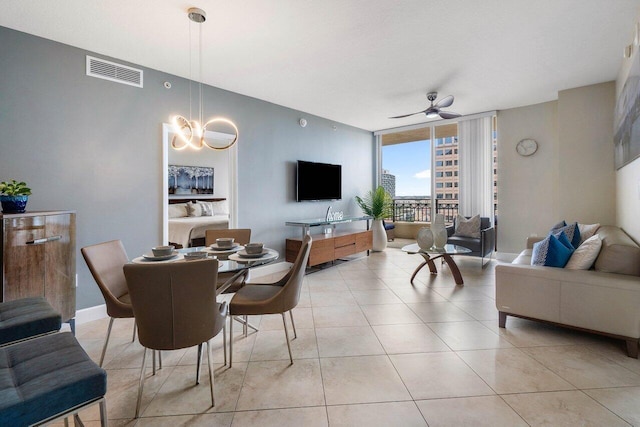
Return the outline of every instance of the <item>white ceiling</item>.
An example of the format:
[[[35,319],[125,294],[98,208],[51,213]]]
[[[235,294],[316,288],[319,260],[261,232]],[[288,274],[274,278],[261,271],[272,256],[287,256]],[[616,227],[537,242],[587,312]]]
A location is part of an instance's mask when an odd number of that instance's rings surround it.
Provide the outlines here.
[[[393,120],[387,117],[424,110],[428,105],[425,93],[434,89],[441,97],[452,94],[456,102],[446,110],[468,114],[528,105],[557,99],[557,91],[616,79],[621,64],[623,48],[632,42],[640,0],[238,0],[234,1],[208,0],[111,0],[98,2],[83,0],[3,0],[0,11],[0,25],[180,76],[189,78],[189,22],[185,11],[190,7],[201,7],[209,15],[203,26],[203,82],[208,84],[368,130],[377,130],[427,121],[425,115]]]

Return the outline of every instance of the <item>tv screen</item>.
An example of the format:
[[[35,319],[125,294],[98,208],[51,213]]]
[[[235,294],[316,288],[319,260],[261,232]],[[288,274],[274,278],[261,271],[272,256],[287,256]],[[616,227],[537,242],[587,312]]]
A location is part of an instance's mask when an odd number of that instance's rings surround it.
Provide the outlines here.
[[[311,162],[299,160],[297,163],[297,201],[337,200],[341,198],[341,165]]]

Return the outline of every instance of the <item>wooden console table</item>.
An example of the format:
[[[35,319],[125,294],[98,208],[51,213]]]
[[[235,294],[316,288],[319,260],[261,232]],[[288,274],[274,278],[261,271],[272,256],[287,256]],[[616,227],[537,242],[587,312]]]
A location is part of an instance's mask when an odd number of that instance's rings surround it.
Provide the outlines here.
[[[372,233],[369,229],[371,217],[367,216],[361,217],[348,217],[338,220],[329,221],[322,219],[313,219],[290,222],[286,222],[286,226],[295,226],[302,227],[302,237],[286,239],[286,254],[285,259],[289,262],[294,262],[302,244],[302,240],[306,234],[311,234],[311,227],[331,226],[333,232],[326,234],[315,234],[311,236],[313,240],[307,265],[310,267],[329,262],[360,252],[368,251],[372,249],[373,238]],[[367,225],[366,230],[352,230],[337,232],[335,230],[336,224],[350,223],[357,221],[366,221]]]

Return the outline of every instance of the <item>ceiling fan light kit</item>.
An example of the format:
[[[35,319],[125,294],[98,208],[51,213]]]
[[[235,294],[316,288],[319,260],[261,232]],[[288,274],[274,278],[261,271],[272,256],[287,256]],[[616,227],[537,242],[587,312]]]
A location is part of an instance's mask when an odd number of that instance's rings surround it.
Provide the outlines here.
[[[393,119],[398,118],[403,118],[418,114],[425,114],[427,118],[434,118],[439,116],[444,119],[449,119],[456,118],[462,115],[457,113],[452,112],[442,111],[443,108],[446,108],[452,105],[454,101],[454,97],[450,95],[442,99],[434,104],[434,102],[437,98],[437,92],[427,92],[427,98],[430,102],[430,106],[425,110],[409,114],[391,117],[389,117]]]

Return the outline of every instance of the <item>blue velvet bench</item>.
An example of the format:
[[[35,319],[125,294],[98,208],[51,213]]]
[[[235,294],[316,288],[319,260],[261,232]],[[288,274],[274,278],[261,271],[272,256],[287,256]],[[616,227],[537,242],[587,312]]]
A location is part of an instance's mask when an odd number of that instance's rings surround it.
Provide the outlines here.
[[[36,297],[32,298],[26,298],[8,301],[0,304],[0,346],[45,334],[59,331],[61,327],[61,315],[43,298]]]
[[[104,398],[107,387],[106,371],[96,365],[85,352],[70,332],[63,332],[43,336],[0,348],[0,426],[22,426],[43,424],[72,415],[92,404],[100,403],[101,426],[107,426],[106,402]]]

